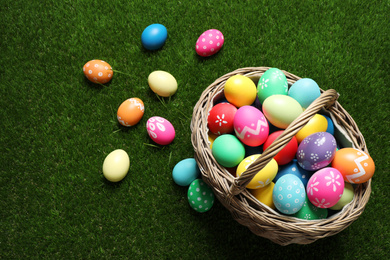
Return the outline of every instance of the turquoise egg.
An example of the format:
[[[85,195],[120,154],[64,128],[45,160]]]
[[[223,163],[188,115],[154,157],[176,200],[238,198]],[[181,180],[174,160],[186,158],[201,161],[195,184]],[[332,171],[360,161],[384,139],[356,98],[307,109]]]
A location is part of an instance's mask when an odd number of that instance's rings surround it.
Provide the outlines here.
[[[289,215],[293,214],[299,211],[302,207],[304,203],[306,197],[306,193],[305,188],[301,180],[296,176],[292,174],[287,174],[279,178],[276,182],[273,191],[273,201],[275,206],[281,213]]]
[[[141,36],[142,45],[147,49],[150,50],[157,50],[159,49],[164,45],[167,38],[167,30],[165,26],[161,24],[152,24],[147,27],[144,30]]]
[[[263,103],[266,98],[270,96],[278,94],[283,95],[287,95],[288,93],[288,84],[287,79],[283,72],[280,69],[276,68],[270,68],[260,77],[257,88],[259,101]]]
[[[190,185],[193,181],[199,177],[200,173],[200,171],[196,161],[194,158],[187,158],[177,163],[174,168],[172,172],[172,176],[175,183],[181,186],[186,186]]]
[[[311,103],[321,95],[320,89],[317,83],[313,80],[309,78],[302,78],[294,83],[290,88],[288,92],[288,95],[296,100],[300,103],[302,107],[306,109]]]
[[[214,141],[212,148],[212,153],[217,162],[221,165],[228,168],[237,166],[245,157],[245,148],[243,144],[238,140],[238,138],[233,135],[229,134],[225,134],[217,137]]]

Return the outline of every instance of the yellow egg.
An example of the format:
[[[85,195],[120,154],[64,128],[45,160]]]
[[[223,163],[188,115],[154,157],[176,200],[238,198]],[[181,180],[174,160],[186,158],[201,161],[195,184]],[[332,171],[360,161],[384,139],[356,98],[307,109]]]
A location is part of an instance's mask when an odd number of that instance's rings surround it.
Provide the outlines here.
[[[169,97],[175,94],[177,90],[178,85],[176,80],[170,73],[163,71],[153,71],[148,77],[148,83],[152,91],[158,95],[164,97]]]
[[[295,135],[297,139],[298,143],[299,143],[306,137],[312,134],[319,132],[326,132],[328,125],[327,119],[323,116],[319,114],[317,114],[312,117],[304,127]]]
[[[106,179],[112,182],[118,182],[120,181],[126,176],[129,169],[130,164],[130,160],[128,155],[125,151],[121,149],[117,149],[108,154],[103,163],[103,174]]]
[[[273,209],[275,209],[275,206],[273,202],[273,197],[272,197],[275,184],[276,183],[272,182],[266,186],[262,188],[256,189],[251,189],[249,190],[252,195],[258,200],[262,203]]]
[[[236,75],[229,78],[226,82],[224,88],[224,94],[226,98],[229,102],[237,107],[240,107],[245,105],[249,105],[253,104],[257,96],[257,91],[255,83],[249,78],[242,75]]]
[[[219,136],[217,135],[216,135],[209,131],[208,134],[208,140],[210,143],[210,149],[212,149],[212,144],[213,146],[214,140]]]
[[[278,165],[276,161],[277,160],[271,159],[271,161],[261,170],[257,173],[247,186],[247,188],[252,189],[257,189],[262,188],[270,184],[275,177],[278,171]],[[258,154],[255,154],[247,157],[243,160],[241,162],[238,166],[236,171],[238,178],[242,173],[247,170],[250,165],[258,158],[262,155]]]

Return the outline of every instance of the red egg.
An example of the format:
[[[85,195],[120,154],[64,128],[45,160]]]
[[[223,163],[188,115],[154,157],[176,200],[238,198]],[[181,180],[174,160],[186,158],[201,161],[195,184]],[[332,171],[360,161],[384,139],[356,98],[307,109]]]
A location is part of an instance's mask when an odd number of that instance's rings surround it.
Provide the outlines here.
[[[294,158],[298,148],[298,144],[297,140],[295,136],[293,136],[293,137],[282,150],[278,152],[276,156],[274,158],[278,164],[279,165],[284,165],[292,161]],[[278,137],[283,133],[283,130],[282,130],[271,133],[263,145],[264,150],[268,148],[275,140]]]
[[[229,103],[220,103],[216,105],[211,109],[211,110],[208,117],[208,126],[210,131],[215,134],[220,135],[228,133],[232,133],[234,130],[234,117],[236,113],[237,109],[235,106]]]

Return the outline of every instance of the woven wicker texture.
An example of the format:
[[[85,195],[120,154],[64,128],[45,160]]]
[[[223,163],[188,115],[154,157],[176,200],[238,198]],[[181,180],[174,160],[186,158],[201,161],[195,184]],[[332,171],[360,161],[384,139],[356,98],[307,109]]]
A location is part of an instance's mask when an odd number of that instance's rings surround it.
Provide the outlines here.
[[[337,123],[341,126],[352,143],[352,146],[368,153],[364,138],[353,119],[337,101],[338,95],[336,91],[331,89],[326,91],[321,89],[321,96],[316,100],[293,122],[289,126],[240,177],[234,177],[223,167],[218,164],[212,154],[208,139],[207,116],[213,105],[214,99],[221,95],[226,81],[232,76],[239,74],[252,78],[256,82],[269,67],[249,67],[239,69],[222,76],[205,89],[194,108],[191,124],[192,135],[191,139],[195,154],[195,158],[201,170],[203,180],[212,188],[217,198],[231,213],[234,219],[241,224],[248,227],[255,234],[268,239],[280,245],[297,244],[309,244],[319,239],[337,234],[355,221],[362,213],[369,199],[371,191],[371,181],[355,186],[355,195],[353,201],[344,207],[342,211],[326,219],[320,220],[305,220],[283,215],[261,203],[250,194],[245,187],[259,170],[265,166],[317,112],[322,109],[330,113]],[[283,70],[290,86],[301,78]]]

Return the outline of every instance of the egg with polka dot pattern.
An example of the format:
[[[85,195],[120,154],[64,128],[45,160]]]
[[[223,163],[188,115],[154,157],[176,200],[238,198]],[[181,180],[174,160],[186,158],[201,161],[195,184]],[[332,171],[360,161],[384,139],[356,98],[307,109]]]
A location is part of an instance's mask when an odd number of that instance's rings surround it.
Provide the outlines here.
[[[215,54],[220,51],[224,43],[224,37],[222,33],[219,30],[215,29],[209,29],[201,34],[198,38],[196,42],[195,49],[197,54],[203,57],[207,57]]]
[[[214,203],[215,198],[212,189],[201,179],[195,179],[190,185],[188,189],[187,196],[189,204],[191,208],[200,213],[203,213],[209,211],[212,207]]]
[[[301,180],[296,176],[292,174],[287,174],[278,179],[278,180],[275,184],[273,191],[273,201],[275,206],[281,213],[289,215],[293,214],[297,212],[302,208],[305,201],[306,195],[305,188]]]
[[[108,82],[112,79],[113,75],[113,71],[111,66],[106,62],[102,60],[92,60],[88,62],[83,66],[83,70],[84,74],[88,80],[94,83],[103,84],[107,83]]]

